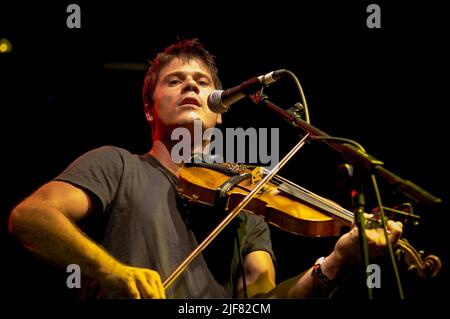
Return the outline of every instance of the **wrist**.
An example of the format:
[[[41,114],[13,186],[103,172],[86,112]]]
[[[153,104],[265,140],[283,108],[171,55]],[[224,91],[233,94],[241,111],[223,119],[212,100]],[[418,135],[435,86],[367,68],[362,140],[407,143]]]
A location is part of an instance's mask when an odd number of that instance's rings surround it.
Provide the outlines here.
[[[120,269],[122,268],[123,264],[111,256],[105,253],[106,254],[99,254],[98,258],[96,261],[96,265],[93,272],[93,276],[92,277],[97,279],[101,281],[106,278],[109,278],[114,276],[121,271]]]
[[[336,286],[340,284],[346,276],[346,269],[344,260],[337,255],[333,253],[326,257],[320,257],[315,263],[312,270],[311,275],[327,286]]]

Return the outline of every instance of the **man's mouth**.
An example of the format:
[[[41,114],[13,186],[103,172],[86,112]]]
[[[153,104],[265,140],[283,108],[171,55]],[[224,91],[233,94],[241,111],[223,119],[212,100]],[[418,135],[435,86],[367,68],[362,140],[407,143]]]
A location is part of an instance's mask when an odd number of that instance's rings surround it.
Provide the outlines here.
[[[192,97],[186,97],[181,101],[179,105],[181,106],[184,105],[194,105],[198,107],[201,107],[200,102],[196,99]]]

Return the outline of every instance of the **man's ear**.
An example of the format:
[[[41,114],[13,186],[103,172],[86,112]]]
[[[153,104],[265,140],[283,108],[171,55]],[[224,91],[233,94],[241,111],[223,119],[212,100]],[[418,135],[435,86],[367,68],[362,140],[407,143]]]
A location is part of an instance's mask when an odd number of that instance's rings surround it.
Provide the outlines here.
[[[149,123],[152,123],[153,121],[153,116],[151,112],[151,105],[149,104],[145,104],[144,106],[144,110],[146,118]]]
[[[220,113],[219,113],[216,120],[216,124],[218,125],[222,124],[222,117]]]

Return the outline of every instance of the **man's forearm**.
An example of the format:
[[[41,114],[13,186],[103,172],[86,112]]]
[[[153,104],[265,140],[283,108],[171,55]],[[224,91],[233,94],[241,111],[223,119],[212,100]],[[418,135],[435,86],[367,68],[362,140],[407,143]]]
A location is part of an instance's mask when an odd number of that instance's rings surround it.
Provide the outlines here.
[[[316,276],[312,276],[312,268],[311,268],[304,272],[279,284],[264,296],[268,298],[309,298],[320,297],[324,298],[328,297],[336,287],[320,279]],[[342,259],[334,252],[328,256],[322,265],[322,271],[329,279],[334,280],[343,276],[342,271]]]
[[[62,213],[55,208],[46,206],[29,205],[22,203],[11,213],[9,228],[11,233],[28,249],[36,255],[48,262],[64,267],[70,264],[76,264],[80,266],[82,272],[89,277],[96,277],[110,271],[118,262],[99,246],[90,239]]]

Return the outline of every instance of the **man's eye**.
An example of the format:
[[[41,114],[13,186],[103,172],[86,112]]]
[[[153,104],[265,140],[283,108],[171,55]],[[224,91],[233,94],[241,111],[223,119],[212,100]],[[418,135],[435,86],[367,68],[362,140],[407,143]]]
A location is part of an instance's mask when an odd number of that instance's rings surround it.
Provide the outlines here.
[[[210,83],[204,80],[200,80],[198,83],[202,86],[208,86],[209,84]]]
[[[182,82],[178,79],[172,79],[168,81],[169,85],[176,85]]]

